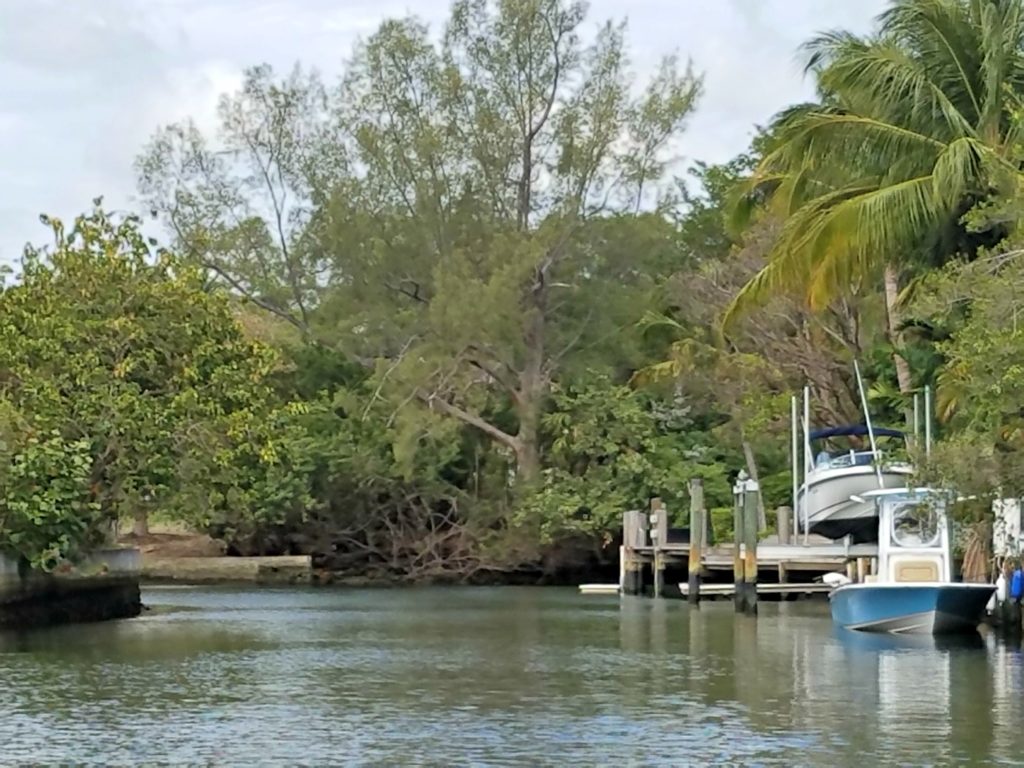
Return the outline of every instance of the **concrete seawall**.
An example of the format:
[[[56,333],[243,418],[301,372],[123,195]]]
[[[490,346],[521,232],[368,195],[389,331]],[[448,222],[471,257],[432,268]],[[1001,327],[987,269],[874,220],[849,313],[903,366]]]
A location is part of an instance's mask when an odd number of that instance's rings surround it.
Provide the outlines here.
[[[136,549],[111,549],[98,551],[79,564],[62,566],[52,573],[32,572],[20,577],[17,561],[0,554],[0,629],[23,629],[54,624],[97,621],[138,616],[142,610],[139,587],[140,555]]]
[[[163,557],[145,554],[141,560],[141,578],[148,582],[218,583],[243,582],[266,584],[289,584],[310,583],[314,580],[310,556],[225,557]]]

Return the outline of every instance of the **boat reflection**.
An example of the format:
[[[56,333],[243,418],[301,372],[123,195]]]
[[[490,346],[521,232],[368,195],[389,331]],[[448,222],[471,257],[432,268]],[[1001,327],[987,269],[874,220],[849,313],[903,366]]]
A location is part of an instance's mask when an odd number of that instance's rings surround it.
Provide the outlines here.
[[[918,650],[947,651],[968,650],[983,651],[987,648],[984,638],[978,632],[954,635],[900,634],[851,630],[833,626],[833,636],[845,649],[875,653],[885,651]]]

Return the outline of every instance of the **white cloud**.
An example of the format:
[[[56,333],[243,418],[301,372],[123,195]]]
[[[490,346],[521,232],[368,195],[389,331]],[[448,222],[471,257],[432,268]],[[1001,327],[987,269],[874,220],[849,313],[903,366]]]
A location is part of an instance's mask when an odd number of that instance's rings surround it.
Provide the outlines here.
[[[192,116],[203,126],[213,126],[217,95],[238,86],[243,68],[265,61],[284,72],[297,60],[332,77],[339,72],[357,37],[369,34],[384,17],[417,14],[438,32],[450,6],[448,0],[145,0],[1,0],[0,15],[0,149],[4,158],[5,182],[0,189],[0,261],[13,261],[26,240],[41,241],[47,238],[36,217],[43,211],[70,218],[101,193],[113,207],[128,207],[134,195],[133,159],[157,126]],[[797,60],[798,45],[819,30],[837,27],[866,31],[885,0],[629,0],[591,0],[591,23],[628,14],[634,65],[638,72],[650,71],[661,56],[676,51],[706,74],[705,94],[681,148],[687,158],[723,161],[745,148],[756,123],[765,123],[777,109],[813,95]]]

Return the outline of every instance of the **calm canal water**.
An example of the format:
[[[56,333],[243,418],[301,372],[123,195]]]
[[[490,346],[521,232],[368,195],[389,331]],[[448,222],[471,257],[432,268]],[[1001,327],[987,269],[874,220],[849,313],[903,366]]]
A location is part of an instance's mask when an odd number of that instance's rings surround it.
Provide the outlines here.
[[[974,644],[903,643],[872,636],[837,636],[823,603],[763,604],[759,621],[735,617],[727,603],[707,603],[696,613],[678,601],[578,596],[575,591],[546,588],[349,590],[167,588],[146,590],[143,600],[155,609],[139,620],[0,637],[0,765],[494,765],[777,765],[784,766],[1024,764],[1024,657],[1020,651],[981,638]]]

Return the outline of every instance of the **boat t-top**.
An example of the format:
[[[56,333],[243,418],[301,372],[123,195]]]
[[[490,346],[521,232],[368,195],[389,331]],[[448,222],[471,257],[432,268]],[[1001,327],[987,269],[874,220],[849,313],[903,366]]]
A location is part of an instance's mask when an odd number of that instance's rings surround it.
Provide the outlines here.
[[[848,538],[853,543],[876,542],[878,536],[876,504],[865,499],[865,494],[874,491],[905,487],[910,483],[915,467],[900,455],[906,455],[907,437],[902,431],[873,425],[859,368],[854,362],[864,420],[863,424],[832,426],[812,430],[810,424],[810,390],[805,386],[803,393],[803,419],[798,417],[796,396],[792,401],[792,457],[794,529],[806,535],[811,533],[835,540]],[[930,431],[926,405],[926,431]],[[802,441],[797,435],[802,430]]]

